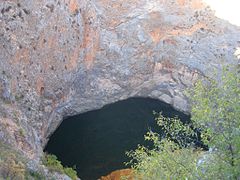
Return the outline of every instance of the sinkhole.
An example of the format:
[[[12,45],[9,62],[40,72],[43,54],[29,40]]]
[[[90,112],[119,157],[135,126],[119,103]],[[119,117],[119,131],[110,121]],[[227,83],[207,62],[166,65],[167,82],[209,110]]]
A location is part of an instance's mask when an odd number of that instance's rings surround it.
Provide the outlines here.
[[[131,150],[136,149],[138,144],[142,144],[146,145],[144,139],[144,135],[148,130],[159,131],[152,111],[160,112],[167,117],[171,117],[178,116],[181,120],[186,121],[190,120],[189,116],[177,111],[167,104],[155,99],[147,98],[130,98],[111,104],[107,105],[100,109],[91,111],[74,116],[65,118],[61,124],[51,137],[45,149],[46,152],[56,155],[61,162],[65,166],[71,167],[75,166],[79,177],[85,180],[95,180],[113,171],[125,168],[124,162],[130,160],[126,157],[125,152]]]

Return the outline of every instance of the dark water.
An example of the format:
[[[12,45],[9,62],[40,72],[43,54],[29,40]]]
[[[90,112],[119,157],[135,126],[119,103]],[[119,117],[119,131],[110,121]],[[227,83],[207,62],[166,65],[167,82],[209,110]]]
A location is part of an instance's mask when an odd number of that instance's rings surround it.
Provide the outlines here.
[[[153,111],[159,112],[162,111],[164,116],[172,117],[176,115],[183,120],[189,120],[189,116],[174,110],[171,106],[160,101],[148,98],[131,98],[129,99],[105,106],[101,109],[92,111],[71,117],[65,119],[51,137],[49,142],[46,147],[45,151],[49,153],[54,154],[61,160],[63,165],[68,166],[76,166],[79,177],[83,180],[94,180],[115,170],[126,168],[123,163],[124,162],[128,161],[125,152],[136,148],[138,144],[144,144],[144,134],[150,129],[157,130],[154,118]]]

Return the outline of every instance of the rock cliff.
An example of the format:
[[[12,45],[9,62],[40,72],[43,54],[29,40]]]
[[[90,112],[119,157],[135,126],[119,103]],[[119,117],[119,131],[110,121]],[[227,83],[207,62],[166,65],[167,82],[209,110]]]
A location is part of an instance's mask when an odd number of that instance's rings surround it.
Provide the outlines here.
[[[0,0],[0,140],[9,144],[25,153],[28,158],[36,159],[41,156],[43,148],[48,138],[61,122],[64,116],[68,116],[99,108],[107,104],[126,98],[137,96],[157,98],[172,105],[177,109],[185,112],[189,112],[189,104],[182,92],[193,84],[199,77],[212,77],[214,68],[220,68],[223,64],[236,63],[235,50],[240,44],[240,28],[214,16],[214,11],[200,0],[66,0]]]

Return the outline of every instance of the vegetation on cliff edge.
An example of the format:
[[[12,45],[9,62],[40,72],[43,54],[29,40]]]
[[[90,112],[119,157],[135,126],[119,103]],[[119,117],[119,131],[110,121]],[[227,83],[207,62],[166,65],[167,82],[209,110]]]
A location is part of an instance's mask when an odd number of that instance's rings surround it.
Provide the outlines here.
[[[44,165],[47,166],[50,171],[54,171],[64,174],[68,175],[72,180],[76,180],[78,179],[77,174],[77,172],[72,168],[68,167],[64,167],[61,163],[57,158],[55,155],[47,154],[46,153],[42,160]]]
[[[133,159],[129,162],[136,171],[136,179],[152,180],[161,179],[234,179],[236,180],[240,178],[240,100],[240,79],[238,67],[226,67],[221,73],[218,80],[201,81],[197,82],[194,88],[187,93],[192,102],[191,120],[191,124],[183,124],[175,118],[171,119],[163,117],[161,114],[156,118],[158,125],[164,129],[166,136],[161,138],[158,133],[148,132],[144,139],[152,141],[154,145],[153,150],[140,145],[136,150],[128,152],[127,155]],[[189,141],[182,142],[181,138],[183,134],[193,136],[195,132],[191,127],[201,131],[201,140],[211,149],[207,152],[195,147],[195,145]]]

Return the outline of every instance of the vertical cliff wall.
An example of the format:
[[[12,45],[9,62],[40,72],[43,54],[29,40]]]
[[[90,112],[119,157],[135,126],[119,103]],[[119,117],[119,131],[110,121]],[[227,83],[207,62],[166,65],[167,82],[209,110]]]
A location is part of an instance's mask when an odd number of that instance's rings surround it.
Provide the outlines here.
[[[185,112],[189,112],[189,104],[182,91],[191,86],[199,77],[213,76],[213,68],[219,68],[225,64],[238,62],[233,54],[240,43],[240,28],[214,16],[214,12],[200,0],[130,0],[36,0],[32,1],[26,0],[0,0],[0,7],[0,140],[6,142],[23,151],[30,158],[40,156],[47,138],[61,122],[63,116],[71,115],[99,108],[106,104],[133,96],[152,97],[162,100]]]

